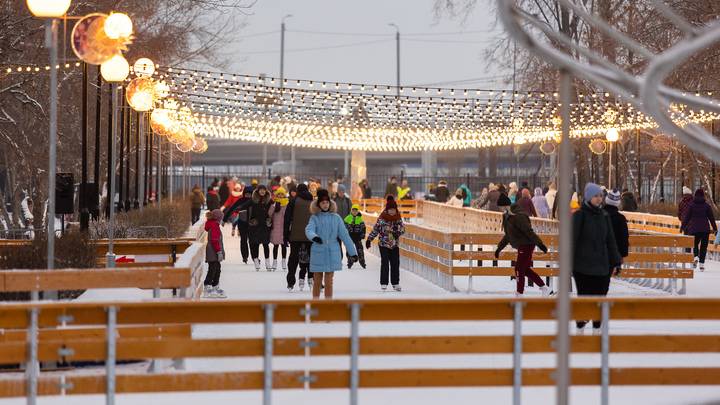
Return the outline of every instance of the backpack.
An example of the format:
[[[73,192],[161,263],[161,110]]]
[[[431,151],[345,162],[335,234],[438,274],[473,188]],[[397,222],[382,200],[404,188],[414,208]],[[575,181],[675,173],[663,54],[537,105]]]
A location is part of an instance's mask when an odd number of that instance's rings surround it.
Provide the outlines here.
[[[202,205],[202,195],[199,193],[194,193],[192,200],[192,203],[195,205]]]
[[[310,256],[305,244],[302,244],[298,252],[298,257],[299,263],[306,264],[310,262]]]

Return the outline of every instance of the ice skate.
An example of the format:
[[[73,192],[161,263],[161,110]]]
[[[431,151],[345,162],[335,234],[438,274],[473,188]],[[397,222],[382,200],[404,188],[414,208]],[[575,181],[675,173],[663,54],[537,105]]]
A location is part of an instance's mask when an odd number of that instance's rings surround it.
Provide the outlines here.
[[[210,299],[217,298],[216,295],[216,294],[212,286],[209,285],[205,285],[204,288],[202,298],[206,298]]]
[[[256,271],[259,271],[261,263],[259,258],[254,258],[256,259],[253,259],[255,266]]]
[[[225,291],[220,288],[218,287],[220,286],[216,286],[212,289],[215,294],[215,298],[227,298]]]
[[[350,268],[351,270],[353,263],[353,261],[352,260],[348,260],[347,266],[349,270]]]
[[[705,264],[703,263],[699,263],[699,269],[702,273],[705,269]]]
[[[272,267],[272,271],[275,271],[277,267],[277,260],[275,259],[273,259]]]
[[[523,298],[523,294],[521,293],[515,292],[515,298]]]
[[[592,335],[598,336],[602,334],[602,332],[601,328],[593,328],[592,333]]]
[[[542,296],[543,298],[547,297],[551,297],[555,295],[555,293],[551,288],[547,286],[542,286],[544,287],[540,287],[540,288],[542,292]]]
[[[311,290],[313,286],[314,281],[313,283],[313,279],[314,278],[310,277],[308,279],[308,286]]]
[[[381,289],[384,291],[388,289],[386,288],[389,286],[385,285],[381,285]]]
[[[303,291],[304,287],[305,281],[304,279],[300,279],[299,282],[299,290],[302,291]]]
[[[366,269],[366,265],[365,262],[360,262],[361,267],[364,269]]]
[[[286,258],[282,258],[281,263],[283,271],[287,271],[287,262]]]
[[[293,286],[288,285],[287,288],[289,292],[292,292],[293,288]],[[302,286],[300,289],[302,290]]]
[[[576,335],[584,335],[584,328],[587,323],[588,322],[584,321],[580,323],[581,325],[582,326],[578,326],[576,330]]]
[[[402,289],[400,285],[398,284],[392,286],[394,290],[400,292]]]
[[[269,258],[267,258],[266,257],[265,262],[266,271],[272,271],[272,269],[273,269]]]
[[[699,260],[699,257],[697,256],[694,257],[693,265],[693,269],[697,269]]]

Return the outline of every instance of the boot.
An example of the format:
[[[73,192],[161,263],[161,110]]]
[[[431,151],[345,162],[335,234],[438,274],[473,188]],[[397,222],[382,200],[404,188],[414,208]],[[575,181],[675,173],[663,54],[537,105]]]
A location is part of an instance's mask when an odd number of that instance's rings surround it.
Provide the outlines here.
[[[273,267],[272,269],[271,263],[269,258],[266,258],[265,261],[265,266],[267,271],[272,271]]]
[[[216,294],[211,285],[204,285],[203,293],[202,297],[205,298],[217,298]]]
[[[299,290],[302,291],[303,291],[304,287],[305,281],[304,279],[300,279],[299,282]]]
[[[256,271],[259,271],[261,263],[259,258],[254,258],[253,260],[254,262]]]
[[[287,262],[286,258],[282,258],[281,265],[282,265],[282,269],[285,271],[287,271]]]
[[[273,271],[275,271],[277,267],[277,259],[273,259],[272,268]]]
[[[542,292],[542,297],[551,297],[556,294],[554,292],[554,291],[547,286],[544,286],[540,288]]]
[[[235,236],[235,230],[233,227],[231,234],[231,236]]]

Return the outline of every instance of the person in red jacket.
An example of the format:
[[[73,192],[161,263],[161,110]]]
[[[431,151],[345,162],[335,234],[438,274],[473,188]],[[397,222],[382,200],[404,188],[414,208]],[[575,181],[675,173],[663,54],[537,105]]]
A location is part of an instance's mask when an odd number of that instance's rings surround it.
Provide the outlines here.
[[[223,211],[225,211],[227,207],[231,207],[235,202],[243,196],[242,187],[239,183],[234,186],[234,190],[230,194],[230,195],[226,201],[220,209]],[[235,236],[235,230],[237,226],[237,222],[233,222],[233,224],[231,236]]]
[[[220,263],[224,260],[225,254],[223,243],[223,239],[220,225],[223,220],[223,212],[218,209],[206,213],[206,217],[205,230],[208,234],[208,242],[206,246],[206,261],[208,264],[208,271],[204,283],[203,298],[227,298],[225,291],[219,288],[219,281],[221,269]]]

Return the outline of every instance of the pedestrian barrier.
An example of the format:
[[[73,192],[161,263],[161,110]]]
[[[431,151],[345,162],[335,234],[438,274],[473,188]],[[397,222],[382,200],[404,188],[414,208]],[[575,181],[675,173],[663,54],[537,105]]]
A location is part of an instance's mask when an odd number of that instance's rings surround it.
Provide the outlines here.
[[[23,379],[12,373],[0,374],[0,397],[27,396],[30,403],[38,395],[106,394],[112,404],[117,393],[164,392],[225,390],[263,390],[264,404],[270,404],[274,389],[349,389],[349,403],[358,404],[358,389],[366,388],[513,386],[514,403],[520,403],[522,387],[555,385],[554,369],[523,366],[522,354],[555,352],[556,334],[523,334],[523,321],[544,321],[555,324],[556,300],[547,298],[518,300],[503,299],[371,300],[359,301],[342,300],[265,302],[261,301],[153,301],[126,303],[51,302],[0,305],[0,328],[13,330],[13,339],[0,340],[0,364],[29,363]],[[609,335],[609,324],[625,321],[634,326],[640,320],[676,321],[678,328],[691,329],[697,325],[694,321],[720,320],[720,299],[618,298],[572,298],[571,319],[596,319],[604,321],[600,336],[571,336],[571,354],[592,353],[601,355],[600,367],[571,367],[572,385],[600,386],[606,399],[610,386],[720,385],[720,366],[710,363],[689,367],[677,367],[675,353],[717,353],[720,349],[720,334],[648,334],[645,329],[621,328],[635,334]],[[167,374],[150,374],[129,370],[117,374],[116,361],[151,357],[174,358],[263,357],[264,363],[260,370],[244,371],[189,372],[179,371]],[[401,366],[394,369],[359,367],[360,356],[378,356],[435,355],[440,354],[503,354],[513,356],[512,366],[416,368],[405,360],[394,362]],[[162,336],[151,333],[125,333],[127,326],[157,328],[182,328],[189,324],[226,324],[231,323],[264,324],[264,332],[256,337],[196,339],[180,329]],[[313,370],[306,364],[306,370],[273,370],[274,356],[348,356],[351,368]],[[399,322],[420,322],[428,333],[422,336],[381,336],[359,335],[360,325],[365,322]],[[480,321],[472,330],[484,330],[484,322],[511,321],[513,328],[493,335],[475,334],[448,336],[433,322]],[[39,361],[105,361],[106,373],[65,372],[39,375],[35,366]],[[609,353],[653,353],[653,363],[637,367],[610,367]],[[351,327],[348,337],[313,337],[313,326],[329,322],[347,322]],[[307,325],[308,337],[277,335],[274,328],[278,323]],[[67,325],[77,328],[90,328],[83,332],[65,332]],[[39,328],[55,328],[56,333],[37,332]],[[26,329],[29,335],[26,341],[18,341]]]
[[[398,205],[398,209],[401,214],[402,218],[411,219],[416,222],[423,218],[423,209],[425,200],[396,200]],[[385,199],[365,199],[353,201],[353,204],[358,204],[360,207],[362,212],[379,213],[383,211],[385,207]]]
[[[467,292],[472,292],[472,277],[483,276],[514,276],[514,268],[498,266],[498,261],[511,261],[516,259],[517,254],[507,249],[500,253],[499,259],[494,259],[494,250],[504,234],[493,233],[448,232],[431,228],[429,226],[405,223],[406,232],[400,239],[401,267],[422,277],[451,292],[456,292],[453,276],[470,276]],[[680,235],[630,235],[630,253],[623,266],[622,277],[645,286],[663,289],[672,293],[685,293],[685,282],[682,288],[677,288],[677,279],[693,278],[694,271],[689,266],[693,261],[693,255],[685,252],[685,248],[692,246],[693,237]],[[544,277],[558,277],[557,256],[558,238],[556,234],[545,234],[539,233],[540,237],[549,250],[547,254],[538,253],[534,255],[534,262],[543,262],[545,267],[532,267],[535,272]],[[364,213],[363,218],[369,232],[375,223],[378,217]],[[538,220],[535,225],[542,225],[544,220]],[[460,246],[465,246],[465,251],[456,249]],[[664,279],[668,279],[668,285],[664,284]]]

